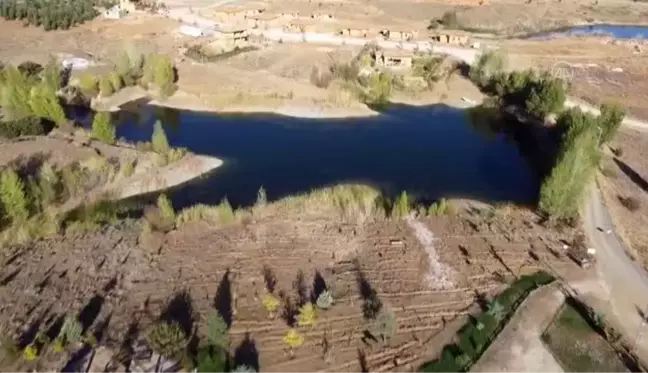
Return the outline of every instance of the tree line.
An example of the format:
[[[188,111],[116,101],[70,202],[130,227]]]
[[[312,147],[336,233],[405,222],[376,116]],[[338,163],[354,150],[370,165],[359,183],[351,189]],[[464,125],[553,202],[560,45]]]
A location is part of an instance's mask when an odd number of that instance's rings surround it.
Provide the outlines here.
[[[590,181],[599,164],[601,147],[613,139],[624,119],[626,113],[616,104],[605,103],[601,106],[599,116],[584,112],[578,108],[564,109],[568,86],[563,80],[554,77],[547,73],[538,73],[532,70],[504,72],[504,59],[495,52],[488,52],[483,54],[469,72],[470,78],[486,92],[492,94],[493,98],[490,102],[494,107],[515,106],[524,110],[528,116],[544,122],[549,115],[556,115],[555,126],[551,128],[558,142],[558,150],[553,167],[543,179],[540,191],[538,207],[544,213],[557,220],[569,220],[577,218],[580,205]]]
[[[99,14],[95,8],[94,0],[5,0],[0,6],[0,16],[8,20],[22,20],[25,25],[41,26],[46,30],[69,29],[69,28],[93,19]]]

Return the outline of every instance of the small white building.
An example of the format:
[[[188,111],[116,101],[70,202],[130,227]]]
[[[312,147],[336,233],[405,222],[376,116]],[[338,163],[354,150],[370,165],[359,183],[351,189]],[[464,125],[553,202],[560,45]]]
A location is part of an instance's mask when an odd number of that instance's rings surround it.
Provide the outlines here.
[[[122,15],[121,9],[119,5],[117,5],[107,9],[104,13],[104,17],[107,19],[120,19]]]

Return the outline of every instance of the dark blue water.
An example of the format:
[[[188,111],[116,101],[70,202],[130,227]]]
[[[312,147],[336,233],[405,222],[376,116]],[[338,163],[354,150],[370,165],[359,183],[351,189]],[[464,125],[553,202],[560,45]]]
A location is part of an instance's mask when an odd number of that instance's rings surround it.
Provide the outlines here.
[[[446,107],[426,108],[400,106],[376,117],[345,119],[306,119],[264,114],[220,115],[146,107],[139,111],[139,118],[126,118],[118,128],[118,135],[132,141],[150,141],[154,120],[161,117],[171,146],[185,147],[195,153],[215,156],[224,160],[224,165],[206,177],[175,189],[172,193],[174,203],[181,206],[197,203],[216,203],[226,196],[234,206],[254,203],[259,187],[265,187],[269,200],[326,186],[344,183],[361,183],[377,187],[390,196],[405,190],[424,200],[458,197],[487,201],[505,201],[530,202],[537,196],[538,181],[532,170],[520,155],[514,142],[482,128],[473,128],[465,111]]]
[[[603,24],[599,25],[592,25],[576,26],[561,30],[547,32],[532,36],[533,39],[541,39],[562,36],[593,35],[606,35],[621,39],[644,38],[648,37],[648,26],[616,25]]]

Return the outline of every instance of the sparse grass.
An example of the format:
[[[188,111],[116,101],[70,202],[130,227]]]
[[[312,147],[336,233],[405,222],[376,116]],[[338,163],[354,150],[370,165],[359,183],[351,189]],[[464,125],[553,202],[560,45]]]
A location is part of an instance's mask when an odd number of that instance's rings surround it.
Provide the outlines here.
[[[196,205],[183,209],[177,216],[175,225],[180,226],[187,223],[202,221],[210,222],[225,226],[234,223],[237,219],[237,215],[227,199],[225,199],[218,205],[212,206],[201,204]]]
[[[627,370],[618,357],[615,351],[592,327],[578,312],[572,305],[565,303],[554,322],[542,336],[544,342],[566,371],[585,372],[590,371],[623,372]]]

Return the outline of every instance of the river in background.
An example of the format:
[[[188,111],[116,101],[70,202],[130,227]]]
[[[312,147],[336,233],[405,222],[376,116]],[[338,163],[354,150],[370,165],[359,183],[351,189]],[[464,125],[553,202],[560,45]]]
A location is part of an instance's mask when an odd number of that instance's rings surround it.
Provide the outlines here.
[[[563,36],[596,35],[609,36],[620,39],[648,38],[648,26],[599,24],[600,25],[589,25],[575,26],[548,32],[544,32],[528,37],[531,39],[543,39]]]
[[[233,206],[249,205],[255,201],[259,188],[263,186],[270,200],[327,186],[346,183],[359,183],[375,186],[391,197],[405,190],[421,200],[430,201],[440,198],[464,198],[492,202],[500,201],[533,202],[538,195],[538,178],[519,152],[515,142],[480,125],[472,124],[466,111],[445,106],[421,107],[395,105],[377,117],[334,119],[295,118],[270,114],[220,114],[183,111],[144,105],[122,111],[119,115],[118,136],[130,141],[150,141],[154,122],[159,119],[163,122],[170,144],[175,147],[185,147],[194,153],[215,156],[224,160],[225,164],[210,174],[170,191],[170,195],[177,208],[197,203],[218,203],[226,196]]]

